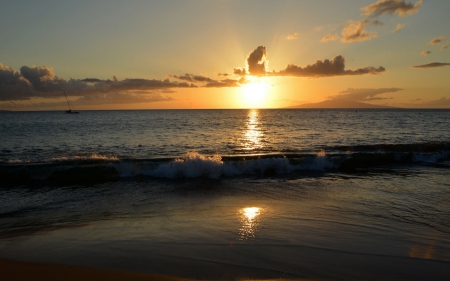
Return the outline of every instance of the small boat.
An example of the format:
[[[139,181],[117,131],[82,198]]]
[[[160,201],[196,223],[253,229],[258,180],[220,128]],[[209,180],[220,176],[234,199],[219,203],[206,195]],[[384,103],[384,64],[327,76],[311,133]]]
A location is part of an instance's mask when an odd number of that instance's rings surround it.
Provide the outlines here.
[[[65,114],[79,114],[79,112],[75,111],[73,111],[68,100],[67,96],[65,92],[65,90],[63,90],[64,94],[66,98],[67,103],[69,107],[69,110],[67,110],[66,109]]]

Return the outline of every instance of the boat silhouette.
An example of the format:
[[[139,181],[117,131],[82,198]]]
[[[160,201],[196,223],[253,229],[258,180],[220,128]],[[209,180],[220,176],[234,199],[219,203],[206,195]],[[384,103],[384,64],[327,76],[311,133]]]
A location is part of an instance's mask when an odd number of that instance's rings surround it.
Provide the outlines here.
[[[67,96],[65,92],[65,90],[63,90],[64,94],[66,98],[67,103],[69,107],[69,110],[67,110],[66,109],[65,114],[79,114],[79,112],[72,110],[71,106],[68,100]]]

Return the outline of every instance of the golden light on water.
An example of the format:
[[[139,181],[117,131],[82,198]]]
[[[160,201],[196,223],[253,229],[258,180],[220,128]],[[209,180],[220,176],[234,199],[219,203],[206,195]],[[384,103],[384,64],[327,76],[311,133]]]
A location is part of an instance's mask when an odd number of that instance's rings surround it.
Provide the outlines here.
[[[257,207],[245,207],[247,208],[242,208],[240,211],[240,215],[241,225],[239,230],[240,240],[246,240],[251,239],[256,237],[257,228],[258,228],[260,222],[261,208]]]
[[[243,141],[243,145],[245,150],[253,150],[261,148],[263,145],[261,141],[263,137],[261,130],[259,119],[259,111],[257,110],[250,110],[248,114],[247,123],[247,129],[245,133]]]
[[[259,215],[260,211],[261,210],[257,207],[251,207],[247,208],[243,208],[244,214],[248,220],[252,220],[257,216]]]

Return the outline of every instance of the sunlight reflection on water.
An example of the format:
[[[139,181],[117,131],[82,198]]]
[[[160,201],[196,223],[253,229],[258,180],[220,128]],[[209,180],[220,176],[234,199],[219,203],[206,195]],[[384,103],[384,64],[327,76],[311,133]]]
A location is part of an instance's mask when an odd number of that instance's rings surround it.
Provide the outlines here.
[[[245,207],[247,208],[242,208],[240,211],[240,215],[241,225],[239,231],[239,240],[245,240],[255,238],[257,230],[258,227],[260,222],[261,208],[257,207]]]
[[[243,141],[243,145],[245,150],[253,150],[258,149],[263,147],[263,145],[261,141],[263,137],[264,137],[260,127],[259,114],[258,110],[249,110],[247,121],[247,129],[246,129]]]

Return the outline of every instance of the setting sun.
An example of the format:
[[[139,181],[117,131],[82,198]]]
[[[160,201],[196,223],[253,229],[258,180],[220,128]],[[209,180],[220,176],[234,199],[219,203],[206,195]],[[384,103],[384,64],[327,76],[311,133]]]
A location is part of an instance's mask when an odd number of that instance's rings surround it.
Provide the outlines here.
[[[245,107],[265,107],[267,100],[268,85],[260,79],[258,79],[242,86],[242,92],[244,97],[245,103]]]

